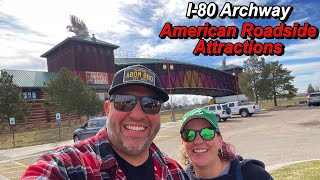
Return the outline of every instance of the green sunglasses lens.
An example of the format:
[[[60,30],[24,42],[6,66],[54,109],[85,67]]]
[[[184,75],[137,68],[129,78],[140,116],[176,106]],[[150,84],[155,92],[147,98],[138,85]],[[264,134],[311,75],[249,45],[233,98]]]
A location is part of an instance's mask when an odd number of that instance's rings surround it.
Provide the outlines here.
[[[187,139],[190,143],[191,142],[195,139],[196,135],[196,132],[193,130],[189,130],[188,133]]]
[[[208,141],[212,140],[215,136],[215,130],[211,128],[204,128],[200,130],[195,130],[189,129],[191,130],[185,130],[181,131],[181,135],[182,139],[186,142],[190,142],[194,141],[196,137],[196,133],[199,132],[200,136],[203,140]]]
[[[200,131],[200,135],[202,139],[208,141],[213,139],[215,135],[214,129],[205,128]]]

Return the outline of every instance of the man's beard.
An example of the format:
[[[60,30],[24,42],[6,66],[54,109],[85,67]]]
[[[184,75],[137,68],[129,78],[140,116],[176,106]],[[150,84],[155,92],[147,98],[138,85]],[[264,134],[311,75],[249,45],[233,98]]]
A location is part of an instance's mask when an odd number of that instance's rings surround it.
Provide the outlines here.
[[[153,133],[151,132],[150,136],[146,137],[146,139],[142,139],[140,143],[135,145],[136,146],[130,145],[130,144],[126,142],[125,137],[121,136],[116,134],[114,130],[115,128],[111,124],[107,123],[106,128],[107,126],[107,131],[109,139],[109,140],[113,146],[113,148],[114,148],[122,152],[123,153],[133,155],[138,155],[148,149],[155,137],[158,133],[160,129],[160,123]]]

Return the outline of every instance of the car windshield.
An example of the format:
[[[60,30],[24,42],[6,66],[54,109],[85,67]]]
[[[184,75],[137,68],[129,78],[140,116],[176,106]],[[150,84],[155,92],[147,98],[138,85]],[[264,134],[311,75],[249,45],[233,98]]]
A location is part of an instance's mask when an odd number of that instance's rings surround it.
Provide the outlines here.
[[[223,109],[227,109],[229,107],[225,104],[222,105]]]
[[[317,94],[310,94],[309,97],[313,97],[320,96],[320,93],[315,93]]]
[[[106,123],[106,118],[101,118],[97,119],[93,119],[89,120],[88,125],[88,127],[94,128],[98,128],[103,127]]]
[[[248,102],[240,101],[242,102],[238,102],[238,106],[250,105],[249,104]]]

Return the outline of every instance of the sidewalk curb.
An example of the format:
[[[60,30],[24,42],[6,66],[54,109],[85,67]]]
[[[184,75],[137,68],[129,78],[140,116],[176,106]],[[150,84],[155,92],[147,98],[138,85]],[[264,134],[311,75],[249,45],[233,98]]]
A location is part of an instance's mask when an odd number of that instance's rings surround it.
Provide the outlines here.
[[[268,172],[273,172],[273,171],[289,165],[300,163],[308,162],[313,161],[319,161],[320,159],[309,159],[309,160],[293,161],[285,163],[275,164],[276,165],[267,166],[266,169]]]

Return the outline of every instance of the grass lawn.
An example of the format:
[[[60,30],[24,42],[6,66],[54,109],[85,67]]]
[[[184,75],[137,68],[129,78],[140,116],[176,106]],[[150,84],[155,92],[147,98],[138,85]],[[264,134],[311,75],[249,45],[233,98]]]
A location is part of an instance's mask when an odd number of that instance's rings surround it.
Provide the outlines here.
[[[165,111],[161,112],[161,123],[170,122],[171,120],[171,111],[169,110],[167,111]],[[174,110],[175,118],[177,120],[181,120],[184,114],[185,113],[189,110],[184,110],[178,109],[180,110]]]
[[[49,143],[56,142],[58,142],[60,138],[59,137],[59,129],[57,128],[52,128],[50,129],[39,130],[37,131],[23,132],[15,133],[15,147],[19,147],[30,146]],[[0,134],[0,149],[4,149],[13,148],[13,138],[11,133],[9,134]],[[62,127],[61,130],[61,141],[70,140],[71,140],[73,136],[73,131],[78,127]]]
[[[277,99],[277,105],[280,107],[284,107],[296,105],[299,105],[301,101],[307,101],[307,97],[296,97],[290,100],[284,99]],[[273,100],[264,100],[259,102],[260,106],[261,109],[265,109],[274,108],[274,104]]]
[[[309,161],[311,162],[307,162],[290,165],[279,169],[274,171],[271,173],[272,177],[276,180],[313,180],[320,179],[320,161]]]

